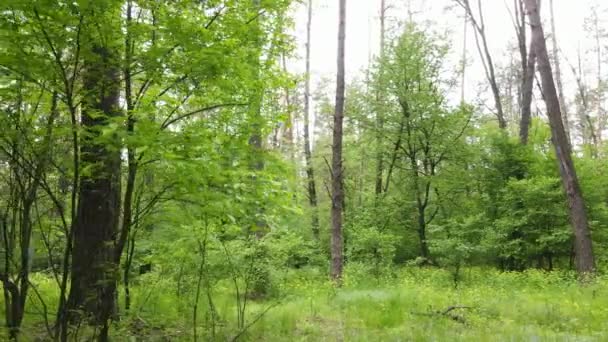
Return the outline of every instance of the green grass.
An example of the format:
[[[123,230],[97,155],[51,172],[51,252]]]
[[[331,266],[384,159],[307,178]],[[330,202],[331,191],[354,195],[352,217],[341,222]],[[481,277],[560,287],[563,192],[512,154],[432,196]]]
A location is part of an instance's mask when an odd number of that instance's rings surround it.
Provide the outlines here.
[[[470,271],[458,289],[453,288],[449,275],[442,270],[426,269],[408,269],[402,271],[394,278],[383,279],[380,283],[361,277],[357,279],[347,278],[345,287],[335,291],[329,288],[313,293],[309,285],[300,286],[294,299],[272,311],[250,332],[251,340],[284,341],[535,341],[608,341],[608,282],[601,278],[591,285],[581,287],[572,276],[534,271],[522,273],[504,273],[476,270]],[[461,317],[461,322],[435,312],[444,310],[454,305],[471,307],[450,312]]]
[[[371,276],[364,268],[351,266],[347,270],[342,289],[335,289],[320,270],[289,271],[278,284],[278,295],[276,299],[250,302],[247,317],[249,322],[270,305],[278,303],[246,331],[241,340],[254,341],[608,341],[608,277],[600,276],[591,284],[581,286],[571,273],[532,271],[520,273],[503,273],[491,270],[471,269],[463,271],[463,280],[457,289],[453,286],[450,274],[444,270],[428,268],[404,268],[378,279]],[[177,299],[173,282],[160,275],[153,274],[140,279],[140,285],[133,289],[134,305],[129,318],[122,321],[113,329],[115,341],[135,341],[135,336],[140,335],[139,341],[192,341],[192,294]],[[234,299],[229,283],[220,283],[215,288],[214,299],[220,318],[216,333],[216,340],[225,341],[237,333]],[[199,313],[199,335],[202,341],[209,340],[207,305],[202,301]],[[40,331],[39,316],[31,311],[26,318],[25,341],[29,340],[27,330]],[[466,306],[470,308],[452,310],[450,314],[460,316],[459,321],[436,312],[455,305]],[[41,277],[37,279],[41,291],[50,294],[48,287],[52,283]]]

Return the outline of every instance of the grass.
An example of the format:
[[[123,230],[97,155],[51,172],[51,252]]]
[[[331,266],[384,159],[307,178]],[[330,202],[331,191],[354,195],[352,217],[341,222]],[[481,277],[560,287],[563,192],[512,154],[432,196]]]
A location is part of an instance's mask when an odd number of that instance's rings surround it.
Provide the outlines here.
[[[608,277],[600,276],[591,284],[581,286],[571,273],[532,270],[520,273],[503,273],[493,270],[469,269],[464,271],[463,279],[458,288],[454,288],[450,274],[444,270],[428,268],[403,268],[376,279],[363,267],[349,266],[341,289],[335,289],[320,270],[290,271],[278,281],[278,299],[249,302],[247,319],[251,321],[271,304],[279,302],[248,329],[241,339],[251,341],[608,341]],[[122,321],[114,329],[114,341],[192,341],[192,295],[179,298],[175,295],[174,284],[161,275],[153,274],[139,280],[140,284],[134,290],[134,306],[129,318]],[[234,297],[228,284],[219,283],[215,289],[214,298],[220,319],[217,328],[216,341],[228,340],[236,334]],[[199,335],[203,341],[209,340],[208,311],[204,302],[199,312]],[[26,319],[24,341],[28,340],[27,329],[41,326],[33,308]],[[45,284],[52,284],[41,277],[38,281],[41,292],[45,292]],[[455,305],[469,307],[450,311],[446,316],[440,313]]]
[[[475,270],[470,271],[458,289],[454,289],[448,274],[442,270],[428,269],[405,269],[394,278],[383,279],[379,282],[364,278],[358,279],[348,279],[345,288],[338,290],[327,289],[312,294],[313,289],[306,285],[301,287],[295,299],[271,312],[250,333],[251,340],[284,341],[530,341],[608,341],[608,280],[600,278],[592,285],[581,287],[571,275],[533,271],[521,273],[504,273]],[[451,311],[452,317],[438,313],[453,305],[466,306],[470,308]],[[455,314],[461,317],[458,321],[453,319]]]

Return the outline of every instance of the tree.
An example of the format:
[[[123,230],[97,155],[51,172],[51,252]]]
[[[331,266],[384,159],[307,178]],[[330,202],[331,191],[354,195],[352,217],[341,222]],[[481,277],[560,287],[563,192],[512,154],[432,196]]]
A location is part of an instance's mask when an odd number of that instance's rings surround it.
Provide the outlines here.
[[[526,47],[526,31],[525,14],[523,0],[516,0],[514,3],[515,13],[514,22],[517,35],[521,66],[521,80],[519,101],[520,105],[520,123],[519,132],[520,142],[524,145],[528,143],[529,129],[531,122],[531,109],[535,71],[536,55],[534,45],[534,40],[530,39],[530,46],[528,50]]]
[[[536,0],[524,0],[528,10],[533,40],[537,41],[535,45],[538,63],[538,67],[541,79],[546,107],[552,134],[552,140],[557,158],[563,186],[568,199],[571,224],[575,240],[574,246],[576,258],[576,269],[582,275],[595,271],[594,258],[591,238],[584,201],[574,165],[572,159],[570,147],[563,125],[559,100],[553,79],[553,75],[548,55],[544,33]]]
[[[306,62],[305,77],[304,106],[304,150],[306,166],[307,185],[309,204],[311,208],[311,223],[313,236],[317,239],[319,239],[319,222],[317,204],[317,197],[315,180],[314,175],[314,168],[312,164],[312,157],[310,133],[310,101],[311,93],[310,86],[311,70],[310,65],[311,43],[312,11],[312,0],[308,0],[307,17],[307,26],[306,30],[307,34],[305,64]]]
[[[531,39],[525,66],[521,88],[521,108],[520,129],[519,133],[520,141],[524,145],[528,143],[529,133],[529,129],[531,122],[532,112],[531,108],[534,82],[536,58],[535,45],[536,43],[534,39]]]
[[[5,321],[11,339],[17,339],[24,318],[26,305],[31,285],[30,275],[33,263],[35,225],[40,223],[37,213],[40,202],[40,188],[45,188],[46,173],[52,160],[54,132],[56,121],[59,115],[57,91],[51,94],[40,92],[39,106],[33,107],[27,104],[34,99],[27,92],[33,92],[33,87],[27,85],[21,77],[17,77],[16,81],[0,95],[2,116],[1,123],[5,131],[0,141],[0,159],[8,167],[0,168],[0,172],[6,184],[1,187],[6,194],[4,207],[0,213],[0,230],[2,238],[0,247],[3,251],[3,264],[0,268],[0,281],[3,285]],[[36,124],[37,115],[45,120]]]
[[[81,119],[83,131],[80,135],[80,163],[88,171],[83,173],[80,179],[76,221],[74,227],[73,256],[71,270],[71,278],[67,309],[71,316],[71,320],[76,323],[84,318],[103,328],[99,339],[107,339],[109,318],[114,309],[115,289],[117,266],[114,261],[114,243],[119,230],[121,169],[120,143],[110,143],[104,135],[108,134],[118,140],[110,127],[112,120],[123,115],[119,105],[120,80],[120,56],[112,38],[105,41],[100,40],[91,33],[90,40],[84,51],[84,66],[86,71],[83,77],[85,96]],[[112,15],[121,15],[117,8],[103,4],[98,7],[91,8],[91,16],[106,14],[110,20]],[[111,24],[104,32],[110,37],[116,36]],[[83,313],[81,318],[75,313]]]
[[[447,106],[441,88],[447,81],[442,76],[443,65],[447,48],[439,43],[440,38],[425,34],[413,24],[408,24],[405,30],[393,43],[384,60],[376,68],[386,72],[377,72],[376,87],[386,88],[388,97],[385,135],[391,138],[392,156],[388,173],[391,174],[393,169],[403,170],[403,183],[407,187],[400,188],[404,202],[404,214],[414,211],[413,220],[419,245],[419,255],[427,262],[432,262],[427,235],[427,227],[436,217],[439,211],[438,195],[439,191],[435,184],[447,158],[451,158],[468,125],[466,106],[451,111]]]
[[[337,55],[337,68],[336,97],[333,124],[333,130],[331,184],[332,185],[331,200],[331,215],[332,223],[331,246],[331,278],[339,284],[341,282],[343,265],[343,244],[342,219],[344,198],[343,175],[342,145],[345,96],[345,38],[346,16],[346,0],[339,0],[338,52]]]
[[[376,95],[378,104],[378,108],[376,110],[376,141],[376,179],[375,192],[378,197],[383,191],[383,186],[384,160],[382,150],[383,141],[382,137],[383,133],[383,119],[380,107],[381,107],[382,97],[382,90],[378,90]],[[385,0],[381,0],[380,7],[380,59],[384,58],[386,27],[386,15],[387,7]],[[379,73],[383,73],[381,69]]]
[[[461,74],[460,85],[461,91],[460,98],[460,102],[463,103],[465,102],[465,82],[466,78],[467,56],[467,46],[468,38],[467,40],[468,15],[465,9],[465,14],[463,17],[463,42],[461,62]]]
[[[500,89],[497,80],[494,63],[489,48],[484,17],[481,4],[481,0],[478,0],[479,19],[474,15],[473,10],[470,4],[469,0],[453,0],[465,10],[475,32],[475,42],[483,65],[486,78],[492,91],[496,113],[495,113],[500,128],[505,129],[507,126],[507,122],[504,114]]]
[[[561,67],[555,21],[554,9],[553,0],[549,1],[551,20],[550,19],[551,24],[552,52],[554,64],[555,78],[562,114],[565,131],[570,143],[571,135],[570,122],[568,114],[568,109],[564,93],[563,86]],[[540,1],[539,4],[540,7]]]
[[[33,251],[41,248],[48,253],[48,263],[57,287],[57,310],[56,321],[46,325],[52,339],[67,340],[75,325],[91,323],[102,340],[106,338],[109,316],[117,314],[115,302],[119,266],[125,249],[124,286],[128,289],[130,268],[138,253],[135,243],[135,232],[155,227],[145,221],[161,202],[184,200],[188,194],[201,190],[176,178],[189,178],[183,174],[172,179],[166,177],[168,164],[178,169],[179,158],[208,158],[210,149],[223,149],[227,158],[207,162],[206,167],[234,168],[231,162],[246,164],[245,158],[236,158],[232,146],[217,146],[218,140],[243,142],[243,136],[250,136],[253,120],[262,140],[268,116],[262,115],[245,123],[240,108],[250,103],[256,115],[267,107],[261,94],[283,83],[283,76],[274,69],[277,54],[283,52],[286,40],[282,34],[288,0],[268,2],[261,8],[240,2],[230,8],[230,20],[220,20],[227,10],[223,4],[106,0],[53,6],[41,1],[3,3],[0,23],[2,102],[2,130],[10,133],[0,138],[0,174],[9,178],[10,195],[0,197],[3,255],[9,266],[0,270],[7,306],[7,325],[16,332],[27,302]],[[270,181],[262,177],[253,178],[264,172],[249,169],[246,181],[261,199]],[[234,143],[248,157],[265,157],[254,145]],[[121,173],[123,148],[125,152],[125,174]],[[211,126],[201,130],[201,117]],[[201,139],[202,132],[219,140]],[[21,213],[17,221],[6,213]],[[124,176],[126,183],[124,191],[119,187]],[[254,212],[259,205],[250,205],[250,212]],[[19,239],[4,239],[18,233]],[[45,321],[51,317],[45,306]]]

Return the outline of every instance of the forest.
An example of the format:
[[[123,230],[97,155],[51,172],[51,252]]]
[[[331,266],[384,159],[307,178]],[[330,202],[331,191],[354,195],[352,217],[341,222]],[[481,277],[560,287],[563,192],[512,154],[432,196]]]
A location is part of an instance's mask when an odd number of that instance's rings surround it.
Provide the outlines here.
[[[608,35],[608,3],[597,0],[147,0],[1,0],[0,13],[0,341],[608,341]]]

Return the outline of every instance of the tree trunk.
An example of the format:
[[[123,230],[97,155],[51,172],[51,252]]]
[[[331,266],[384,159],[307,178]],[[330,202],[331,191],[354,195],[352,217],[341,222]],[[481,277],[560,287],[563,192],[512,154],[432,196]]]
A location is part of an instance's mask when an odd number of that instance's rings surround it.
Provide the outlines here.
[[[126,185],[123,202],[124,204],[122,225],[114,253],[114,263],[119,267],[125,245],[134,247],[135,243],[133,240],[135,235],[131,235],[133,223],[133,196],[135,192],[135,184],[137,176],[138,166],[135,153],[135,148],[127,143],[127,174]],[[132,89],[132,75],[131,68],[133,52],[132,31],[132,2],[127,0],[126,17],[125,52],[125,64],[123,72],[124,82],[125,99],[127,110],[127,135],[133,135],[135,128],[135,119],[133,115],[134,110]],[[127,260],[124,265],[123,274],[123,282],[125,294],[125,311],[130,309],[130,294],[129,274],[132,262],[133,250],[127,252]]]
[[[531,122],[531,107],[533,88],[535,76],[536,53],[535,48],[536,43],[534,35],[531,39],[526,63],[526,67],[523,75],[524,77],[522,85],[522,103],[520,123],[520,130],[519,135],[521,144],[527,144],[529,136],[529,129]]]
[[[552,52],[554,60],[554,67],[555,79],[557,87],[558,95],[560,103],[560,108],[562,112],[562,118],[564,126],[565,132],[567,136],[569,143],[571,138],[570,133],[570,124],[569,120],[567,107],[564,94],[559,55],[557,39],[554,13],[553,0],[549,1],[551,19],[552,45]]]
[[[376,178],[375,193],[377,196],[381,194],[383,189],[383,174],[384,168],[383,161],[383,141],[382,137],[384,124],[382,114],[380,110],[382,106],[382,93],[383,89],[378,89],[376,96],[376,99],[378,107],[376,111]],[[387,9],[386,7],[385,0],[381,0],[380,17],[380,58],[384,58],[385,38],[385,13]],[[380,80],[384,79],[382,75],[383,62],[380,62]]]
[[[317,200],[316,187],[314,175],[314,170],[312,162],[312,157],[310,137],[310,74],[311,70],[310,66],[311,44],[312,9],[312,0],[308,0],[308,7],[307,30],[306,55],[306,60],[304,104],[304,151],[306,164],[307,184],[309,202],[311,209],[311,225],[313,236],[317,241],[319,238],[319,221],[317,205]]]
[[[264,98],[264,88],[257,88],[251,89],[248,116],[251,123],[251,131],[248,143],[252,151],[250,162],[250,167],[254,174],[252,181],[256,180],[258,176],[256,174],[263,171],[265,167],[263,139],[263,131],[264,119],[262,115],[262,105]],[[254,78],[256,82],[261,82],[261,70],[263,66],[260,58],[262,53],[261,48],[262,43],[261,34],[260,16],[251,23],[251,29],[255,34],[255,40],[260,48],[253,53],[251,61],[255,67],[255,71]],[[252,233],[259,238],[263,237],[268,231],[268,226],[266,221],[262,218],[265,211],[265,206],[263,205],[255,210],[254,217],[257,217],[255,221],[255,231]],[[251,0],[254,8],[260,7],[260,0]]]
[[[120,71],[115,52],[105,47],[97,46],[92,49],[89,59],[85,61],[86,72],[84,76],[84,88],[88,94],[83,105],[81,123],[85,131],[81,138],[80,156],[83,167],[90,167],[89,171],[81,175],[76,220],[74,224],[74,238],[70,289],[67,306],[71,321],[75,323],[84,318],[92,324],[103,326],[101,340],[107,328],[108,320],[115,304],[115,287],[117,266],[114,261],[114,248],[120,211],[120,147],[98,141],[102,133],[103,127],[108,125],[108,119],[120,115],[119,102]],[[77,312],[81,312],[84,317],[80,316]]]
[[[571,155],[570,146],[564,129],[559,102],[547,51],[546,43],[536,0],[525,0],[526,6],[528,10],[533,38],[536,42],[535,46],[546,106],[552,133],[552,140],[558,161],[561,178],[568,199],[570,218],[575,240],[576,267],[580,275],[594,272],[594,258],[591,238],[584,201]]]
[[[531,106],[534,80],[535,78],[535,70],[536,56],[533,39],[530,40],[530,47],[526,50],[526,33],[525,12],[523,0],[515,0],[514,3],[516,15],[516,29],[521,62],[521,73],[522,77],[521,81],[520,102],[520,124],[519,131],[520,143],[524,145],[528,143],[529,133],[529,129],[531,122]]]
[[[410,157],[410,162],[412,169],[412,174],[416,195],[416,204],[418,215],[417,214],[418,227],[417,231],[420,245],[420,256],[424,259],[424,263],[432,263],[426,235],[427,229],[426,209],[428,204],[430,184],[428,181],[425,185],[424,199],[423,197],[423,193],[420,188],[419,179],[419,172],[416,157]]]
[[[426,234],[426,212],[425,208],[420,205],[418,207],[418,233],[420,245],[420,254],[423,259],[425,263],[431,263],[430,255],[430,251],[428,245]]]
[[[468,27],[467,19],[466,10],[463,22],[463,47],[462,54],[461,77],[461,105],[465,104],[465,83],[466,77],[467,55],[467,25]]]
[[[343,260],[342,214],[344,198],[342,157],[343,123],[344,113],[345,91],[345,32],[346,10],[346,0],[339,0],[340,7],[339,14],[338,46],[337,63],[336,100],[335,106],[333,133],[332,158],[332,206],[331,210],[332,224],[331,255],[332,259],[331,266],[331,273],[332,279],[340,283],[342,278]]]

